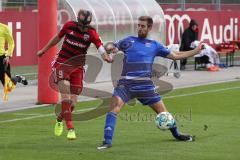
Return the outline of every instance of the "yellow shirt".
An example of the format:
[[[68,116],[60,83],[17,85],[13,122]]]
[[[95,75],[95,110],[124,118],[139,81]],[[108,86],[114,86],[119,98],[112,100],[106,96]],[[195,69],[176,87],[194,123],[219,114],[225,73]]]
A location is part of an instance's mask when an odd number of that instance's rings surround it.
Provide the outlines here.
[[[11,32],[10,34],[10,29],[9,31],[8,26],[1,23],[0,24],[0,56],[4,55],[12,57],[13,52],[14,48],[14,42]],[[8,49],[6,52],[5,48],[5,45],[6,41],[8,44]]]

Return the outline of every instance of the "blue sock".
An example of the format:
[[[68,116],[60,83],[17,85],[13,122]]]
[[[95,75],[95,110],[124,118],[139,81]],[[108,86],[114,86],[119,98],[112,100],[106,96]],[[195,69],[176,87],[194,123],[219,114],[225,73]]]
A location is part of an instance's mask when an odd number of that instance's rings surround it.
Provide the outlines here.
[[[114,128],[115,130],[117,116],[116,114],[112,112],[108,112],[106,116],[106,118],[104,130],[104,143],[110,144],[112,143],[112,139],[114,134]]]
[[[179,131],[178,133],[176,122],[173,128],[170,128],[170,130],[174,138],[175,137],[177,139],[179,139],[180,135]]]

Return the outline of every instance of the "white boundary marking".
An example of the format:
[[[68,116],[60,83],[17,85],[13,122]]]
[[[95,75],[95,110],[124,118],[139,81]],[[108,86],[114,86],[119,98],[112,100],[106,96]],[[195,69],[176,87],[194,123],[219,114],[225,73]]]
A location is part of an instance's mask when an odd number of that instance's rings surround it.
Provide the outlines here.
[[[163,99],[169,99],[181,97],[185,97],[190,96],[202,94],[209,93],[219,92],[229,90],[240,89],[240,87],[228,87],[230,88],[225,88],[213,90],[203,91],[190,93],[188,94],[184,94],[172,96],[168,96],[164,97],[163,95]]]
[[[183,94],[172,96],[167,96],[163,98],[165,99],[171,99],[180,97],[184,97],[196,95],[208,93],[220,92],[222,91],[231,90],[240,89],[240,87],[228,87],[230,88],[225,88],[213,90],[203,91],[190,93],[188,94]],[[0,121],[0,124],[2,124],[6,123],[19,121],[24,120],[28,120],[32,119],[39,118],[47,117],[55,115],[56,114],[52,113],[50,114],[45,114],[41,115],[33,116],[22,118],[11,119],[9,120]],[[78,112],[79,112],[91,110],[96,108],[97,107],[94,107],[90,108],[82,109],[75,111]]]
[[[9,112],[22,110],[27,109],[32,109],[41,107],[48,106],[48,104],[45,104],[41,105],[36,105],[27,107],[23,107],[15,108],[4,109],[0,111],[0,114],[3,113]]]
[[[35,116],[33,116],[22,118],[17,118],[8,120],[0,121],[0,124],[2,124],[6,123],[19,121],[24,120],[28,120],[38,118],[48,117],[56,115],[53,113],[50,114],[43,114]],[[74,111],[77,112],[81,112],[91,110],[97,108],[95,107],[90,107],[92,108],[81,109]]]

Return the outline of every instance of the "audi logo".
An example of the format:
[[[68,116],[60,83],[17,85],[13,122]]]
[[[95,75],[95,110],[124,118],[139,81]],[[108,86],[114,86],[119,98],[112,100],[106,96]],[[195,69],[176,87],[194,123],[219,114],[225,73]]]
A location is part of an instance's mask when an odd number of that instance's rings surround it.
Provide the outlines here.
[[[169,42],[169,44],[173,44],[174,42],[175,37],[176,33],[176,28],[177,30],[177,34],[178,42],[182,41],[181,40],[181,33],[183,33],[184,29],[184,21],[187,21],[189,23],[191,19],[187,14],[185,14],[181,16],[175,14],[175,15],[172,16],[168,15],[164,15],[165,20],[169,22],[168,28],[167,30]]]

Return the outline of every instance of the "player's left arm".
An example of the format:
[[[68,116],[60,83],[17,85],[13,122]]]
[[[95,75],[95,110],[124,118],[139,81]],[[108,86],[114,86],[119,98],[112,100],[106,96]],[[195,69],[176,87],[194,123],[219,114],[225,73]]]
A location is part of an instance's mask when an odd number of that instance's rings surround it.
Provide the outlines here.
[[[168,53],[167,58],[174,60],[178,60],[186,58],[191,57],[197,54],[204,48],[204,44],[200,43],[194,50],[186,51],[172,51],[169,55]]]
[[[100,38],[100,37],[96,31],[94,30],[92,39],[92,43],[94,43],[98,51],[98,52],[101,56],[103,60],[109,63],[112,63],[113,61],[112,57],[110,57],[108,53],[106,51],[104,47],[101,39]]]
[[[9,62],[9,58],[12,57],[15,44],[14,45],[14,40],[12,35],[9,29],[7,28],[6,27],[5,37],[8,44],[8,50],[5,54],[6,58],[5,57],[4,62],[8,64]]]
[[[113,54],[111,53],[116,54],[119,50],[116,46],[114,42],[107,42],[104,46],[105,49],[108,54]]]
[[[120,51],[124,52],[128,49],[132,42],[131,43],[131,39],[130,37],[126,37],[126,38],[119,40],[115,42],[107,42],[104,46],[104,47],[108,54],[116,54]]]

